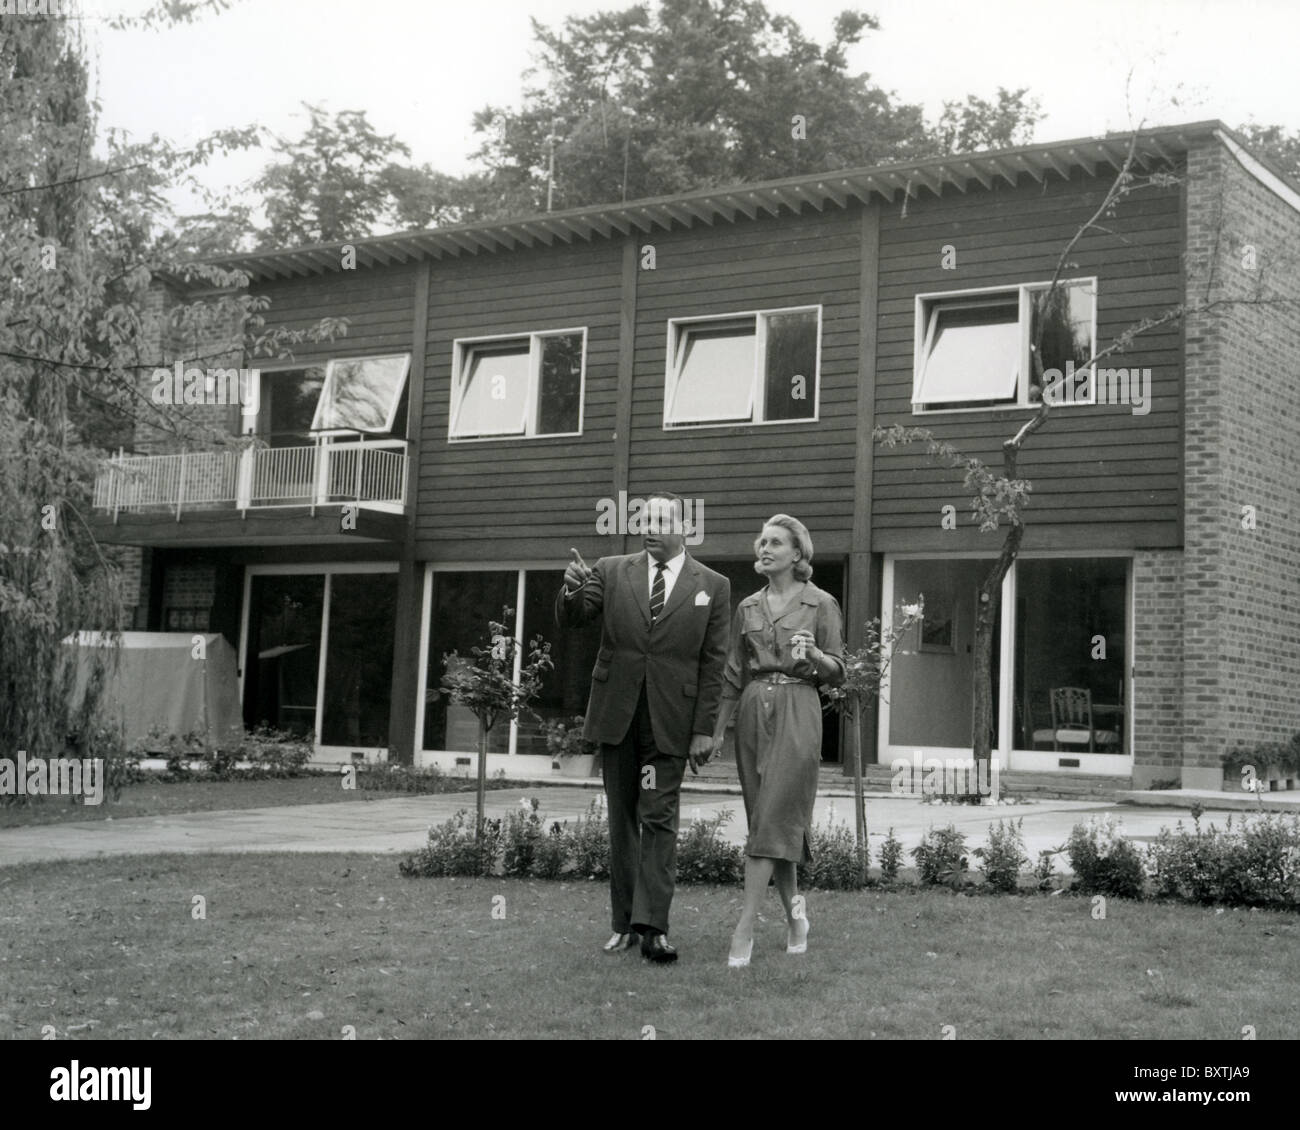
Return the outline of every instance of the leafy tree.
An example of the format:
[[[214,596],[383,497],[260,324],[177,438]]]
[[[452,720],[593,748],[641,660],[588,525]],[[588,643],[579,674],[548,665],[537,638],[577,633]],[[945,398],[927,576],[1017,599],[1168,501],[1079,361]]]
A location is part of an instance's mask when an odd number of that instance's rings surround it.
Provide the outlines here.
[[[873,15],[848,10],[836,18],[831,40],[823,46],[804,35],[793,18],[769,13],[758,0],[663,0],[655,9],[641,3],[621,11],[567,19],[559,31],[532,21],[539,55],[520,111],[490,105],[475,115],[475,129],[485,137],[477,154],[501,200],[477,202],[482,219],[544,209],[554,163],[553,207],[564,208],[674,193],[710,186],[850,167],[943,152],[943,137],[953,144],[1026,136],[1038,114],[1023,92],[1000,91],[995,104],[975,99],[947,108],[938,134],[927,132],[920,107],[901,103],[847,66],[847,49],[879,26]]]
[[[196,343],[215,326],[230,331],[231,345],[274,356],[304,338],[328,336],[339,329],[333,322],[291,333],[265,324],[266,299],[235,292],[248,285],[246,275],[178,263],[161,190],[192,178],[212,154],[252,144],[256,130],[223,130],[181,152],[155,137],[134,144],[110,132],[102,156],[95,155],[96,122],[78,21],[0,15],[0,87],[5,93],[5,111],[0,117],[0,232],[0,456],[0,748],[58,757],[70,732],[88,739],[87,757],[109,752],[100,699],[113,648],[97,649],[88,691],[74,706],[72,659],[60,641],[77,629],[114,632],[124,625],[119,552],[97,545],[88,521],[91,491],[104,446],[129,440],[138,427],[151,426],[172,436],[228,442],[193,425],[183,406],[157,406],[142,392],[139,373],[169,363],[162,351],[175,344],[203,363]],[[163,317],[149,303],[149,289],[158,272],[196,280],[222,292],[217,299],[187,303]],[[145,19],[185,19],[206,5],[171,1]]]
[[[1247,140],[1252,151],[1271,161],[1279,171],[1300,185],[1300,131],[1287,132],[1284,126],[1274,125],[1265,126],[1252,123],[1238,127],[1238,132]]]
[[[847,49],[880,25],[867,13],[847,11],[836,18],[831,40],[823,46],[808,38],[791,17],[770,14],[759,0],[663,0],[587,17],[569,17],[558,31],[532,20],[539,58],[520,110],[489,106],[475,114],[475,130],[483,136],[475,171],[461,178],[409,163],[409,147],[374,130],[363,110],[333,114],[307,103],[309,124],[301,139],[275,141],[276,160],[252,184],[265,202],[267,223],[259,235],[262,248],[338,241],[394,231],[509,218],[547,210],[682,192],[700,188],[1027,141],[1040,114],[1024,90],[1000,90],[992,103],[976,97],[947,104],[936,128],[928,131],[919,107],[902,103],[847,67]],[[198,250],[238,238],[237,231],[208,219],[196,220],[191,242]]]
[[[410,149],[395,137],[378,134],[370,124],[364,111],[341,111],[331,116],[319,106],[303,103],[311,120],[303,136],[297,140],[277,139],[273,147],[284,159],[267,167],[252,186],[264,200],[268,225],[262,233],[262,245],[268,247],[335,242],[370,234],[383,212],[385,196],[380,187],[384,171],[395,156],[410,157]]]
[[[999,86],[996,102],[991,103],[972,95],[963,102],[945,102],[940,118],[931,133],[932,144],[937,155],[968,153],[988,149],[1010,148],[1031,143],[1035,124],[1042,118],[1039,100],[1028,96],[1028,88],[1011,91]]]

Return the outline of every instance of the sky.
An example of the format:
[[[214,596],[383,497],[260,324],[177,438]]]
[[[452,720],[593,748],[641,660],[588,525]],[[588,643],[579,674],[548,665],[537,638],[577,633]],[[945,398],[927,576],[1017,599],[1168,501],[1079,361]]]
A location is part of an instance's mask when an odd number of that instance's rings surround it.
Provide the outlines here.
[[[112,30],[97,15],[147,8],[147,0],[81,0],[102,108],[101,124],[144,137],[156,132],[184,144],[215,128],[261,124],[280,136],[297,137],[305,127],[304,100],[333,111],[365,109],[376,129],[407,142],[414,160],[450,174],[466,172],[477,143],[471,116],[486,104],[518,105],[532,48],[530,17],[557,26],[566,18],[630,6],[626,0],[235,0],[227,11],[202,17],[192,25],[153,30]],[[998,87],[1028,87],[1045,113],[1034,138],[1045,143],[1130,127],[1218,118],[1234,126],[1250,120],[1300,130],[1300,83],[1296,78],[1295,44],[1300,43],[1300,5],[1293,0],[880,0],[767,0],[768,9],[791,15],[820,43],[829,39],[835,13],[852,6],[874,14],[882,25],[849,52],[850,68],[937,118],[945,100],[994,96]],[[215,160],[207,172],[213,187],[237,187],[256,175],[269,158],[264,151]]]

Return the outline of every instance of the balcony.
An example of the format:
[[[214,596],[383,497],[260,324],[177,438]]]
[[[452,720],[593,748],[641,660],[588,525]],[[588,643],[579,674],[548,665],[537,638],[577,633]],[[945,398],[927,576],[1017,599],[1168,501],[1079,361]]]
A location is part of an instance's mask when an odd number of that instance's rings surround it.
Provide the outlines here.
[[[404,526],[408,454],[406,441],[392,439],[358,440],[157,455],[119,455],[106,462],[96,480],[94,497],[97,525],[131,525],[136,536],[110,537],[128,544],[196,544],[200,541],[259,543],[290,543],[300,536],[319,536],[332,540],[393,540],[395,530]],[[202,523],[209,528],[209,537],[194,529],[163,534],[158,521],[174,523]],[[137,535],[142,529],[153,528],[159,536],[143,538]],[[348,523],[339,523],[340,514],[348,515]],[[329,536],[352,532],[353,538]]]

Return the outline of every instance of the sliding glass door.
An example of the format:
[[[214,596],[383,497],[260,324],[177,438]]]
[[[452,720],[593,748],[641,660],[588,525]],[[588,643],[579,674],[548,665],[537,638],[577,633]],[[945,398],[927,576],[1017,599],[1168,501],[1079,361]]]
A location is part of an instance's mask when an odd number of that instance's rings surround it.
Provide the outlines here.
[[[1128,557],[1066,555],[1021,556],[1003,581],[991,665],[994,711],[991,744],[1004,769],[1063,770],[1119,775],[1131,772],[1130,606]],[[992,562],[991,557],[886,558],[882,590],[882,620],[889,624],[897,607],[924,597],[924,619],[899,643],[880,705],[879,762],[916,756],[969,757],[972,745],[975,610],[979,586]]]
[[[245,725],[250,728],[262,723],[301,735],[314,734],[317,759],[347,761],[354,752],[387,752],[389,741],[393,652],[398,580],[396,563],[252,566],[247,568],[240,664]]]

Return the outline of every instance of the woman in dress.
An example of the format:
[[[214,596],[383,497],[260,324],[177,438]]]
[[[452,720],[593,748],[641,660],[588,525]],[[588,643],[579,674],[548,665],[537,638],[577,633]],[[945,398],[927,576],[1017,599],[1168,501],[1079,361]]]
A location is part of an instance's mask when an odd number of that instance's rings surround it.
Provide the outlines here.
[[[756,571],[767,578],[767,587],[741,601],[734,617],[721,706],[714,734],[715,748],[719,747],[733,714],[736,719],[736,757],[748,821],[743,912],[733,934],[729,966],[748,966],[752,952],[754,923],[770,880],[774,880],[787,917],[787,953],[806,953],[809,924],[796,891],[796,864],[812,860],[807,837],[817,790],[822,740],[822,714],[818,683],[840,684],[844,677],[841,612],[834,598],[811,583],[813,544],[805,525],[782,513],[768,520],[755,543]]]

